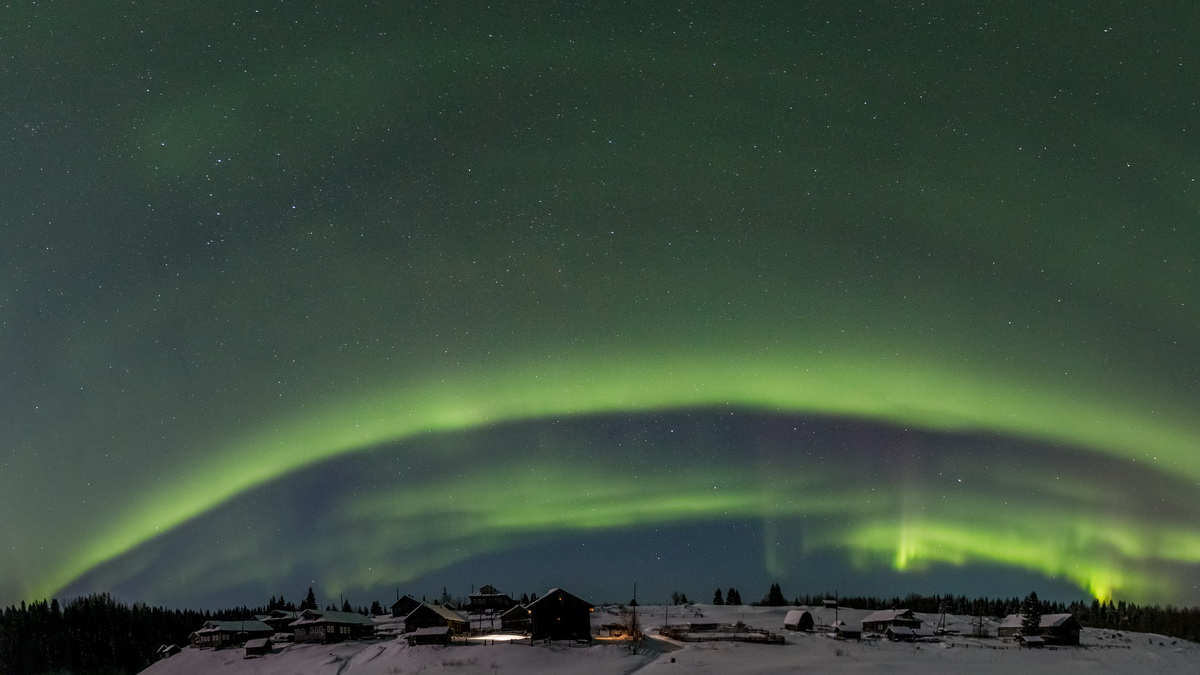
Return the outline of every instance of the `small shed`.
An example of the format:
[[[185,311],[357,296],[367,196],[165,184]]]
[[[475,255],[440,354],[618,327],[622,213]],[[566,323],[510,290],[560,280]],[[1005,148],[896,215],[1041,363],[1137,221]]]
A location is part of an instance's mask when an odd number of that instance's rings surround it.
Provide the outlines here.
[[[450,626],[434,626],[417,629],[407,635],[408,644],[411,646],[424,645],[436,645],[449,646],[451,637],[451,631]]]
[[[169,657],[182,652],[182,648],[174,644],[163,644],[155,653],[156,657],[160,659]]]
[[[1020,635],[1016,637],[1017,644],[1027,648],[1042,648],[1046,643],[1045,639],[1039,636],[1028,636]]]
[[[843,620],[837,622],[834,626],[835,637],[842,639],[847,639],[860,640],[862,635],[862,625],[857,623],[849,624]]]
[[[270,638],[256,638],[246,642],[245,647],[245,654],[244,658],[252,658],[265,655],[271,653],[273,644]]]
[[[794,631],[812,631],[816,625],[813,616],[808,610],[802,609],[795,609],[787,612],[784,622],[784,629]]]

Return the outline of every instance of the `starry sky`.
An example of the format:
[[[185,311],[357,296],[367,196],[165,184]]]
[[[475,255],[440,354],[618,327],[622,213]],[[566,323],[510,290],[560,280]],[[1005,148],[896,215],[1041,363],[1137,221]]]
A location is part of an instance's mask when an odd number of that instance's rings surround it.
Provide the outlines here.
[[[539,592],[558,584],[595,600],[628,598],[635,580],[651,601],[736,585],[748,600],[778,581],[789,595],[835,588],[846,594],[933,592],[1200,604],[1200,277],[1200,115],[1195,3],[955,2],[300,2],[70,3],[22,0],[0,8],[0,228],[0,603],[109,590],[125,600],[201,608],[264,602],[270,595],[348,597],[356,604],[488,584]]]

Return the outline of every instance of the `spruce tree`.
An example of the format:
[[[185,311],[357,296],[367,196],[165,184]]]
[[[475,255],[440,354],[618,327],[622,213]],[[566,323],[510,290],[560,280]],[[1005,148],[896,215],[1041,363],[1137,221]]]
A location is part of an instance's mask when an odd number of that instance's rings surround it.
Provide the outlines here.
[[[721,588],[716,588],[712,602],[713,605],[724,605],[725,603]]]
[[[313,590],[310,586],[305,600],[301,604],[299,608],[302,611],[307,609],[316,610],[318,606]]]
[[[764,600],[763,604],[769,606],[783,606],[787,604],[787,602],[782,593],[780,585],[777,583],[773,583],[770,587],[768,594]]]
[[[1041,604],[1035,591],[1030,593],[1024,600],[1021,605],[1021,610],[1022,618],[1021,625],[1022,634],[1028,636],[1035,636],[1040,634],[1041,614]]]

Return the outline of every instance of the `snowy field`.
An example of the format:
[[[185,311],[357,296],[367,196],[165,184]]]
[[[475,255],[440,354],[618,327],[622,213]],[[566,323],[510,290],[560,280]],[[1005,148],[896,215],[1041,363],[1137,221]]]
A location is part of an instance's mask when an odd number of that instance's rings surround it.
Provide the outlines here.
[[[839,641],[816,634],[792,633],[781,628],[788,608],[694,605],[684,608],[644,607],[641,616],[644,626],[657,627],[666,620],[675,626],[689,621],[732,623],[738,622],[784,635],[787,643],[783,646],[736,643],[677,643],[657,638],[648,640],[641,653],[633,654],[628,643],[599,641],[592,646],[518,644],[500,640],[487,644],[409,647],[404,640],[391,638],[331,645],[290,645],[277,647],[273,654],[244,660],[242,649],[204,650],[190,648],[143,671],[148,675],[394,675],[415,673],[473,675],[536,673],[571,675],[701,673],[742,675],[795,672],[803,668],[816,672],[880,673],[919,672],[928,675],[971,673],[980,675],[1018,673],[1185,673],[1193,675],[1200,672],[1200,645],[1155,635],[1084,628],[1081,647],[1023,649],[993,638],[952,637],[941,643],[906,644],[881,641]],[[837,612],[840,619],[854,623],[871,612],[844,609]],[[616,620],[600,607],[592,617],[595,627]],[[833,610],[811,609],[819,624],[833,622]],[[969,621],[948,617],[947,628],[969,632]],[[937,624],[938,616],[917,614],[929,625]]]

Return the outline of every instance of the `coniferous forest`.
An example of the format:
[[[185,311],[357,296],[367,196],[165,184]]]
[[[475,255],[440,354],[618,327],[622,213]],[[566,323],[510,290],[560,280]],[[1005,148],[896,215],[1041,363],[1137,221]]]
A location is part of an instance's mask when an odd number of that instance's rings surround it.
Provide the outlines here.
[[[32,675],[51,674],[125,675],[140,672],[154,661],[158,649],[163,645],[188,646],[188,636],[209,620],[245,620],[284,606],[275,600],[265,607],[243,607],[218,611],[172,610],[140,604],[124,605],[108,594],[96,594],[74,599],[61,606],[58,599],[8,607],[0,614],[0,674],[16,673]]]
[[[73,599],[61,605],[57,599],[7,607],[0,615],[0,673],[19,673],[27,675],[132,675],[152,664],[161,645],[188,645],[188,636],[209,620],[241,620],[281,608],[296,609],[296,605],[273,597],[267,605],[215,611],[173,610],[137,604],[126,606],[105,593]],[[1145,606],[1128,603],[1075,602],[1068,604],[1041,600],[1041,614],[1071,612],[1083,626],[1158,634],[1200,642],[1200,608]],[[840,597],[839,606],[866,610],[902,607],[929,614],[944,612],[961,617],[980,616],[997,618],[1021,611],[1021,598],[1001,599],[909,595],[903,598]],[[819,606],[830,593],[796,597],[792,602],[797,605]],[[773,585],[766,598],[777,601],[782,591]],[[376,602],[371,609],[383,610]],[[311,604],[307,598],[300,606]]]

